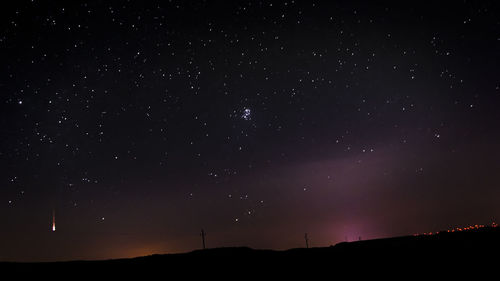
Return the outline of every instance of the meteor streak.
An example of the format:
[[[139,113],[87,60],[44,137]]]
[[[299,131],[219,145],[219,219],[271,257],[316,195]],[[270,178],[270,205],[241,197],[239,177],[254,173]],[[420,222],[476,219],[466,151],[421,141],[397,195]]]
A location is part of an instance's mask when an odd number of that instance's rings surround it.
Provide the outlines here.
[[[52,231],[55,232],[56,230],[55,215],[55,208],[53,211],[52,226]]]

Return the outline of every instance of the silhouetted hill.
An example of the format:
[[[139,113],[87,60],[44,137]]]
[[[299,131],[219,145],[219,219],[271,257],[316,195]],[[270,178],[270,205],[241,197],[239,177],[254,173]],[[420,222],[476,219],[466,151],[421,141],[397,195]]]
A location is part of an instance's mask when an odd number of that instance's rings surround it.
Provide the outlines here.
[[[255,276],[259,274],[277,274],[281,276],[290,276],[309,272],[317,274],[334,272],[368,273],[351,271],[352,269],[363,270],[370,268],[386,269],[393,271],[395,267],[417,270],[432,270],[452,267],[457,270],[463,266],[478,266],[483,270],[487,270],[489,264],[497,263],[500,246],[500,228],[485,227],[481,229],[450,233],[445,232],[433,235],[410,236],[341,243],[334,246],[308,249],[300,248],[283,251],[263,250],[256,250],[246,247],[199,250],[182,254],[155,255],[135,258],[98,261],[81,261],[42,263],[0,263],[0,269],[5,273],[27,274],[40,276],[47,275],[62,277],[77,276],[81,277],[112,276],[135,274],[153,276],[157,275],[168,276],[179,274],[184,277],[197,276],[205,276],[234,277],[238,274]]]

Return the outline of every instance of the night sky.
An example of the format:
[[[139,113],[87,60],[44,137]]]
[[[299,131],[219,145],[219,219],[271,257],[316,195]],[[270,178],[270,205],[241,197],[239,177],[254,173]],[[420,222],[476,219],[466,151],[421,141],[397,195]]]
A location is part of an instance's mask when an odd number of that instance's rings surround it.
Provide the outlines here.
[[[303,234],[308,233],[310,246],[329,246],[340,242],[428,232],[481,223],[489,224],[500,216],[500,11],[493,1],[394,1],[207,1],[19,1],[1,4],[0,33],[0,261],[38,261],[112,258],[191,251],[202,247],[200,230],[205,229],[207,247],[249,246],[255,248],[284,249],[305,246]],[[56,221],[56,231],[52,231],[53,213]]]

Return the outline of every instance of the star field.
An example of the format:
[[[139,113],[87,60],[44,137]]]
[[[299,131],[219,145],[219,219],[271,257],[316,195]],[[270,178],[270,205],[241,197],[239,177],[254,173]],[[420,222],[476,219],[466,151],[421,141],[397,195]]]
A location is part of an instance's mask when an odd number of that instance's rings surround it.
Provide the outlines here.
[[[500,88],[499,73],[500,17],[495,1],[471,1],[428,3],[355,3],[340,1],[80,1],[74,2],[34,0],[11,3],[1,12],[0,45],[0,212],[4,225],[0,241],[0,260],[59,260],[110,258],[192,250],[200,247],[199,230],[206,229],[208,247],[236,246],[281,249],[303,246],[303,235],[308,233],[312,246],[325,246],[346,240],[394,236],[490,222],[499,215],[498,160]],[[51,232],[53,210],[57,219],[57,231]]]

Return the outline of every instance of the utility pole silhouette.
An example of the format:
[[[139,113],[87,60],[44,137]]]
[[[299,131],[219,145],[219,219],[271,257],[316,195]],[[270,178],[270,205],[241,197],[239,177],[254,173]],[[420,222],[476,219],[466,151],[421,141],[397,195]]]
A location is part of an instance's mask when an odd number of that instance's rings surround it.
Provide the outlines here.
[[[201,229],[201,233],[200,236],[202,237],[202,241],[203,249],[206,249],[205,238],[206,234],[203,229]]]
[[[306,232],[304,238],[305,238],[306,248],[309,248],[309,242],[308,235]]]

